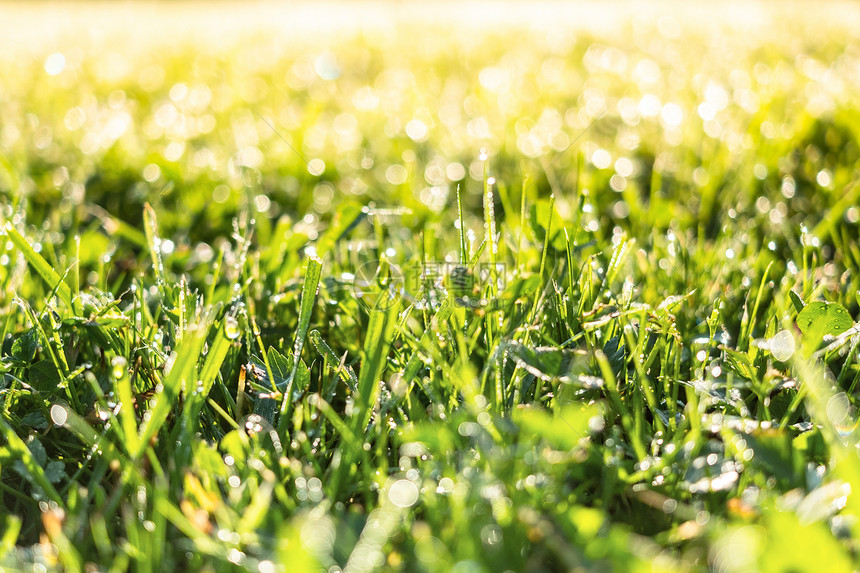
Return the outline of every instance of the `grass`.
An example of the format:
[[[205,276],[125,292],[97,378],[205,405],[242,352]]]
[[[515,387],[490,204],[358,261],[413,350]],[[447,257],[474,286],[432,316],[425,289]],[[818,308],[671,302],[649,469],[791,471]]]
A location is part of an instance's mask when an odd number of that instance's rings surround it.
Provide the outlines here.
[[[132,7],[133,28],[60,23],[16,6],[0,56],[4,77],[0,115],[0,201],[5,239],[0,247],[0,369],[0,567],[12,570],[492,571],[661,570],[850,571],[858,561],[860,468],[857,429],[860,266],[858,160],[858,45],[852,29],[858,9],[834,3],[821,9],[755,7],[741,23],[705,11],[619,8],[610,21],[538,17],[516,23],[496,15],[424,22],[422,8],[403,9],[393,29],[347,5],[329,26],[284,36],[276,17],[260,22],[228,5],[243,26],[195,22],[194,7]],[[26,24],[52,32],[44,43],[18,35]],[[162,27],[188,31],[173,43],[157,36]]]

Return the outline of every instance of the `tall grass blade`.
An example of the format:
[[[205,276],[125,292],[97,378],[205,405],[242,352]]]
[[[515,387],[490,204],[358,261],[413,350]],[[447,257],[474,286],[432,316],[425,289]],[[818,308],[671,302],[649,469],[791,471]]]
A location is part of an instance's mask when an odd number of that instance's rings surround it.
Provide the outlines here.
[[[358,395],[356,400],[353,430],[356,434],[360,435],[369,422],[379,393],[379,384],[381,375],[386,365],[389,350],[396,321],[397,308],[388,297],[388,293],[384,291],[381,295],[378,305],[371,311],[362,354],[362,364],[358,381]]]
[[[322,268],[322,260],[317,257],[311,256],[308,261],[302,292],[299,315],[299,319],[293,346],[293,367],[287,382],[280,408],[279,428],[283,429],[285,425],[290,406],[292,402],[292,391],[302,352],[309,328],[311,317],[315,304]]]
[[[65,281],[41,255],[37,253],[27,239],[13,226],[11,222],[7,222],[4,227],[5,233],[9,239],[22,254],[28,263],[42,279],[50,289],[54,289],[58,297],[69,309],[75,312],[71,289]]]

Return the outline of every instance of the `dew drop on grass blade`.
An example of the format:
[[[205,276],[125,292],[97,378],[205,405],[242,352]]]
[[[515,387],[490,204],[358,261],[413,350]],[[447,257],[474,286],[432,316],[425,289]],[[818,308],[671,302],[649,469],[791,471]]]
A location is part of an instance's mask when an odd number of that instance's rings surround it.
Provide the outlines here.
[[[308,331],[317,293],[322,267],[322,260],[314,256],[309,256],[302,292],[298,325],[293,350],[293,367],[285,389],[280,409],[279,431],[285,427],[287,416],[292,400],[292,389],[301,358],[301,354]]]
[[[165,284],[164,275],[164,270],[161,252],[161,240],[158,234],[157,221],[157,216],[154,210],[148,202],[144,207],[144,228],[147,241],[153,261],[153,269],[157,283],[163,288]]]
[[[371,311],[362,354],[363,358],[358,384],[358,395],[356,403],[357,415],[355,419],[354,428],[355,433],[360,434],[368,423],[379,392],[378,382],[385,366],[394,328],[397,311],[397,306],[387,299],[388,293],[383,291],[380,303]]]
[[[184,382],[186,387],[197,382],[195,373],[212,321],[211,313],[207,313],[194,324],[189,325],[175,351],[175,357],[168,373],[164,376],[161,386],[161,391],[156,394],[155,404],[151,410],[149,419],[142,431],[137,448],[132,453],[132,457],[137,458],[142,454],[148,445],[151,438],[155,436],[166,420],[171,409],[175,404]]]

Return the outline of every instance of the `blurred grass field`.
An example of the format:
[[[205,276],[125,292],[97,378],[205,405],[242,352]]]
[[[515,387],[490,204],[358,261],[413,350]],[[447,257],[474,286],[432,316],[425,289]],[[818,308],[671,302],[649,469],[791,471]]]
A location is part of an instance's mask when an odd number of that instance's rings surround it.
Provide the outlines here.
[[[860,188],[856,184],[860,154],[860,9],[855,4],[733,3],[359,3],[306,3],[0,4],[0,285],[0,568],[15,570],[376,571],[851,571],[858,561],[860,468],[856,412],[860,374]]]

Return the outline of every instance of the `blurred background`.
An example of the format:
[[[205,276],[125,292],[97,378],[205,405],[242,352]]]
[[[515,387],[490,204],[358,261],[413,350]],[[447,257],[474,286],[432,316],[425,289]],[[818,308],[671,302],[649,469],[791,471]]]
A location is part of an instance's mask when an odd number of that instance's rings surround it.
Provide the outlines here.
[[[177,253],[186,253],[189,268],[214,251],[201,247],[231,232],[232,218],[243,209],[257,215],[259,241],[264,241],[280,220],[313,239],[342,205],[401,206],[412,211],[402,233],[423,225],[451,228],[457,215],[452,202],[458,184],[464,192],[469,228],[480,236],[484,149],[497,187],[497,216],[519,216],[520,192],[526,179],[536,201],[556,191],[556,208],[563,218],[576,211],[574,192],[581,189],[587,198],[585,229],[603,239],[623,231],[646,237],[652,229],[693,228],[707,239],[720,231],[722,221],[742,213],[767,214],[766,226],[739,223],[738,240],[789,249],[803,217],[838,198],[857,158],[856,97],[860,75],[860,49],[854,35],[860,14],[854,3],[824,3],[809,11],[807,5],[779,3],[502,2],[430,3],[421,2],[261,3],[208,2],[94,3],[61,2],[0,4],[0,192],[7,194],[4,216],[26,216],[31,224],[69,229],[82,220],[93,223],[81,257],[94,266],[115,246],[117,235],[138,243],[143,203],[153,203]],[[851,207],[844,222],[852,229],[860,214]],[[456,249],[455,243],[438,247],[443,255]]]

